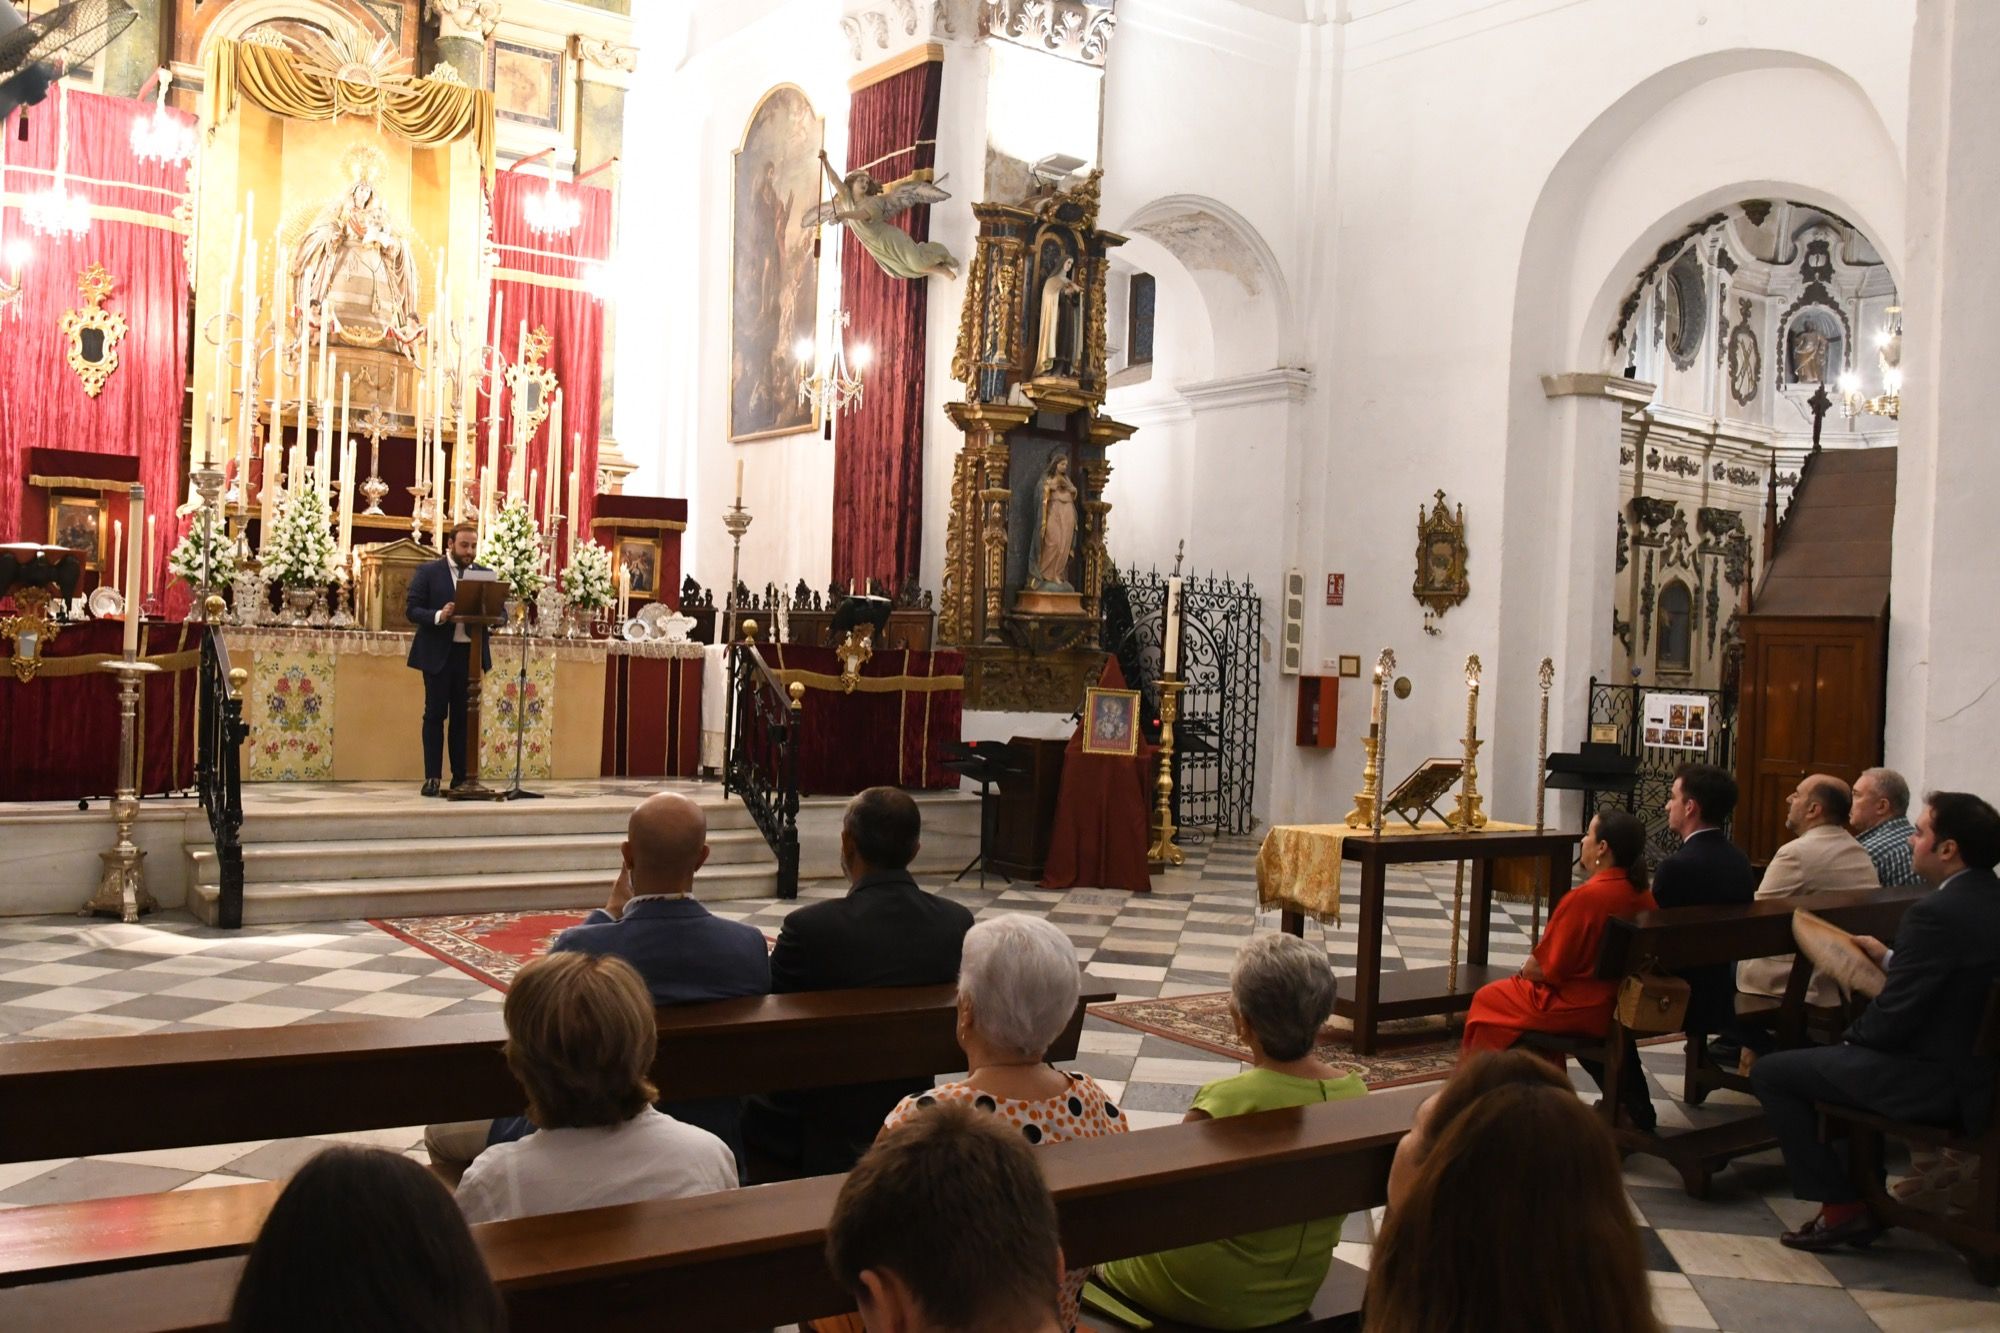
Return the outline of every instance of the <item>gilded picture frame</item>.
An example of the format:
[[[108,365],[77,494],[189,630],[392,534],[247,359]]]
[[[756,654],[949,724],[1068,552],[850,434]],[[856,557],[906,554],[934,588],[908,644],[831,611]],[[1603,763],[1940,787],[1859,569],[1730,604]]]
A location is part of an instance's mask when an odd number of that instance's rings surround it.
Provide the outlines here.
[[[99,396],[109,378],[119,367],[118,348],[128,329],[124,316],[105,310],[102,304],[116,282],[101,264],[93,262],[78,277],[77,288],[83,299],[82,307],[65,312],[58,324],[67,344],[65,358],[82,383],[86,394],[93,398]]]
[[[617,569],[631,571],[630,593],[635,597],[642,596],[656,600],[659,595],[658,581],[662,550],[661,542],[657,539],[626,536],[619,536],[616,540],[615,562]]]
[[[47,545],[58,546],[78,552],[82,558],[84,571],[97,571],[104,565],[105,505],[102,496],[82,496],[58,494],[49,498]]]
[[[493,94],[495,118],[547,130],[560,130],[565,52],[496,37],[488,46],[487,85]]]
[[[505,378],[509,391],[509,408],[520,441],[530,440],[549,416],[560,387],[556,374],[542,362],[551,350],[553,339],[544,325],[532,331],[519,351],[518,359],[506,368]]]
[[[1469,556],[1462,503],[1453,511],[1446,507],[1444,490],[1435,491],[1435,502],[1428,513],[1419,505],[1415,579],[1412,596],[1435,616],[1442,617],[1450,608],[1463,602],[1469,594],[1467,567]]]
[[[771,88],[752,111],[733,159],[730,325],[730,395],[729,440],[737,442],[816,431],[821,424],[817,406],[799,401],[799,347],[817,348],[818,260],[814,232],[801,226],[802,216],[821,201],[823,193],[818,156],[825,127],[802,88],[788,82]],[[826,232],[827,243],[840,245],[839,232]]]
[[[1140,730],[1140,695],[1138,691],[1091,687],[1086,692],[1082,753],[1130,757],[1137,753]]]

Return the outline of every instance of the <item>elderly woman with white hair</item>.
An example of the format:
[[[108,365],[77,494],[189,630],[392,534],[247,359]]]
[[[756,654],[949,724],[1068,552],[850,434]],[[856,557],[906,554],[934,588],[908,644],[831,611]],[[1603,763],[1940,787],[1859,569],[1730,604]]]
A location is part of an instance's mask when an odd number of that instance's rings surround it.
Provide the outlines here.
[[[1231,1012],[1237,1034],[1251,1054],[1251,1069],[1200,1087],[1185,1118],[1189,1122],[1363,1096],[1367,1087],[1357,1074],[1319,1059],[1315,1051],[1318,1035],[1331,1014],[1338,987],[1325,953],[1288,934],[1254,936],[1239,952],[1231,977]],[[1284,1322],[1307,1311],[1326,1276],[1345,1217],[1335,1216],[1105,1264],[1096,1271],[1097,1283],[1156,1318],[1220,1329],[1246,1329]]]
[[[1100,1086],[1086,1074],[1058,1069],[1046,1062],[1046,1052],[1068,1024],[1079,998],[1080,980],[1075,947],[1059,927],[1040,917],[1012,914],[979,920],[964,937],[958,987],[957,1039],[969,1062],[967,1077],[904,1099],[884,1121],[890,1129],[940,1103],[963,1103],[996,1116],[1035,1145],[1125,1132],[1123,1114]],[[1075,1327],[1077,1299],[1090,1269],[1070,1269],[1062,1294],[1063,1328]]]

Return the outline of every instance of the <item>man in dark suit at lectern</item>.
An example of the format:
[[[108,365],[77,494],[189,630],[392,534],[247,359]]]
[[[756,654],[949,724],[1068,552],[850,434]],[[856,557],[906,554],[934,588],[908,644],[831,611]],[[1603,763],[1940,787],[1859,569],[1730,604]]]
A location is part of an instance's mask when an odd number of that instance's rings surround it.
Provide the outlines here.
[[[460,786],[466,778],[467,712],[470,636],[464,626],[451,624],[458,580],[466,570],[483,568],[472,563],[477,544],[476,528],[467,522],[453,527],[447,557],[423,565],[414,573],[408,589],[407,614],[415,633],[407,664],[423,673],[425,698],[422,727],[425,778],[421,791],[425,797],[439,796],[448,720],[452,786]],[[482,670],[491,669],[490,645],[484,645]]]

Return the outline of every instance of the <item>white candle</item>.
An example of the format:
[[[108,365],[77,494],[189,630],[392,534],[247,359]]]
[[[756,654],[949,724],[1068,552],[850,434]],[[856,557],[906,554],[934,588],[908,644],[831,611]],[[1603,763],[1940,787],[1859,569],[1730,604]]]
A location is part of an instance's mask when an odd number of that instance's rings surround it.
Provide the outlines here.
[[[136,600],[136,592],[140,585],[140,573],[142,517],[145,507],[145,494],[143,486],[134,484],[129,490],[128,513],[134,532],[134,540],[126,552],[125,585],[127,600],[124,625],[123,650],[128,659],[136,656],[139,644],[140,609]]]
[[[112,557],[108,565],[100,571],[100,585],[113,588],[118,587],[118,574],[122,567],[123,543],[123,521],[114,520],[114,535]]]
[[[443,549],[446,527],[446,515],[449,497],[441,487],[445,468],[444,452],[441,446],[433,446],[433,476],[440,480],[434,483],[439,487],[434,494],[434,538],[439,549]]]
[[[212,391],[205,395],[204,409],[201,420],[201,449],[200,458],[203,468],[213,467],[213,443],[215,408],[215,397]]]
[[[248,503],[247,483],[254,413],[252,391],[257,355],[256,302],[258,245],[254,238],[248,242],[242,280],[243,332],[238,400],[238,418],[234,454],[237,460],[238,486],[243,488],[243,502]],[[225,391],[224,402],[226,411],[228,400]],[[246,232],[250,226],[246,212]]]
[[[1179,663],[1179,641],[1182,581],[1179,576],[1169,578],[1166,604],[1163,657],[1164,661],[1163,669],[1166,674],[1177,674]]]
[[[492,515],[493,489],[494,470],[489,466],[480,474],[479,503],[479,522],[482,533],[489,527]]]
[[[582,526],[581,489],[581,432],[576,432],[571,453],[572,465],[569,484],[570,550],[573,555],[577,545],[577,534]]]
[[[553,398],[548,436],[548,450],[547,469],[552,480],[546,501],[547,522],[552,526],[556,515],[560,512],[560,490],[559,483],[563,448],[562,433],[562,395],[559,390]]]
[[[735,494],[736,504],[740,509],[743,490],[744,460],[739,457],[736,461],[735,488]]]
[[[145,595],[150,597],[154,591],[155,577],[154,558],[157,514],[147,514],[146,519],[146,536],[143,562]]]
[[[630,586],[630,568],[621,565],[619,572],[619,619],[621,624],[629,618]]]
[[[299,332],[298,353],[299,374],[296,431],[291,447],[289,473],[291,490],[296,493],[302,489],[309,444],[307,421],[311,374],[307,322],[303,317]]]
[[[272,361],[273,378],[271,404],[265,441],[262,471],[260,545],[272,529],[275,513],[276,479],[281,470],[283,452],[284,354],[287,334],[288,312],[284,289],[286,255],[282,245],[274,257],[273,296],[274,303]]]
[[[538,484],[538,469],[530,468],[526,494],[526,509],[532,520],[536,510],[536,500]]]
[[[352,535],[355,506],[356,440],[343,435],[340,450],[340,462],[343,479],[340,494],[338,549],[343,560],[349,559],[352,552]]]
[[[350,403],[351,375],[347,372],[343,372],[341,378],[341,412],[339,426],[339,436],[343,449],[343,476],[350,488],[354,480],[351,469],[345,456],[345,446],[350,436]]]
[[[1382,721],[1383,707],[1383,698],[1382,687],[1384,674],[1379,664],[1373,672],[1373,686],[1370,693],[1371,703],[1370,719],[1371,725],[1379,727]]]

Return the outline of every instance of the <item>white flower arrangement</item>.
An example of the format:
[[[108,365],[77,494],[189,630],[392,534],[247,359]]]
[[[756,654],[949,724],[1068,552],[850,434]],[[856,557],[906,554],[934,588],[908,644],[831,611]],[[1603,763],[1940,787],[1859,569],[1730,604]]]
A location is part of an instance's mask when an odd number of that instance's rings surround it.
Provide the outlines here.
[[[524,501],[518,499],[507,502],[480,541],[477,561],[494,570],[516,599],[533,599],[542,587],[544,555],[540,532]]]
[[[219,523],[211,530],[204,513],[199,509],[190,517],[188,527],[168,556],[168,572],[197,590],[205,583],[219,589],[230,584],[237,573],[234,544],[228,535],[226,523]]]
[[[592,541],[578,544],[560,580],[562,590],[571,605],[581,610],[602,611],[613,604],[612,554],[609,549]]]
[[[280,502],[273,528],[260,549],[263,573],[271,581],[286,588],[324,588],[334,579],[336,550],[329,507],[316,485],[309,482],[297,491],[288,491]]]

